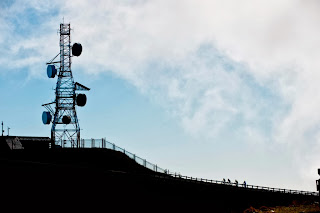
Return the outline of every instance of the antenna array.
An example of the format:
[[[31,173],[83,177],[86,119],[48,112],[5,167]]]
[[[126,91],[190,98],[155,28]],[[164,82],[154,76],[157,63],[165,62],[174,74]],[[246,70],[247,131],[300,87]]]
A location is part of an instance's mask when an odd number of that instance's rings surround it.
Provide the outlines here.
[[[44,104],[42,105],[48,110],[43,112],[42,117],[43,123],[49,125],[52,121],[51,136],[51,149],[57,145],[65,146],[67,143],[72,147],[80,147],[80,128],[76,111],[76,105],[83,107],[86,103],[87,99],[85,94],[77,94],[75,90],[89,91],[90,89],[77,82],[74,82],[71,67],[71,58],[74,56],[80,56],[82,52],[82,45],[79,43],[75,43],[71,46],[71,37],[70,33],[71,31],[70,24],[61,23],[59,31],[60,35],[60,52],[51,60],[47,64],[47,74],[49,78],[53,78],[58,74],[55,92],[55,101],[50,103]],[[61,60],[57,61],[54,61],[59,55]]]

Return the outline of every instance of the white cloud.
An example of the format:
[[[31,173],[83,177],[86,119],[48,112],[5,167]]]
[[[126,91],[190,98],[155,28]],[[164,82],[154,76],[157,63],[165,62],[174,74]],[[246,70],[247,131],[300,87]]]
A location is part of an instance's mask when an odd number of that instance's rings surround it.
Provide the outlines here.
[[[2,55],[0,62],[1,72],[18,72],[21,70],[28,70],[28,77],[37,77],[44,76],[44,72],[41,71],[45,68],[45,62],[52,57],[52,52],[56,52],[60,48],[47,44],[54,43],[58,44],[55,37],[55,31],[53,27],[56,27],[56,23],[52,26],[53,21],[49,19],[53,17],[52,11],[57,9],[56,5],[47,1],[30,0],[32,1],[19,1],[3,3],[0,8],[1,12],[0,20],[1,26],[0,44],[1,46],[0,54]]]
[[[111,1],[91,1],[79,0],[77,1],[57,1],[53,8],[57,8],[62,5],[58,13],[43,21],[40,25],[30,24],[31,20],[19,20],[18,24],[25,24],[31,28],[26,38],[21,35],[14,35],[16,31],[13,20],[17,14],[25,12],[27,8],[34,8],[36,12],[50,11],[49,4],[43,4],[39,1],[20,5],[20,1],[9,8],[5,15],[0,17],[1,29],[0,42],[6,48],[0,52],[4,56],[0,61],[0,66],[7,68],[6,61],[14,61],[14,68],[27,67],[31,70],[35,70],[34,63],[48,60],[55,55],[56,47],[50,46],[56,43],[57,36],[53,33],[64,15],[66,21],[71,23],[74,30],[71,38],[82,43],[84,50],[81,60],[75,59],[74,69],[82,68],[89,74],[111,71],[135,85],[145,94],[160,104],[180,121],[185,130],[195,137],[213,138],[233,132],[235,141],[239,135],[249,141],[256,141],[265,144],[286,144],[294,159],[301,163],[299,167],[301,172],[312,171],[318,166],[314,164],[319,148],[318,141],[320,116],[318,112],[320,107],[319,86],[318,82],[320,66],[319,59],[320,32],[318,25],[320,18],[319,12],[320,4],[315,0],[279,0],[257,1],[253,0],[235,1],[230,0],[222,1],[171,0]],[[30,55],[20,54],[24,51]]]
[[[98,58],[93,55],[87,62],[94,61],[103,67],[114,71],[154,97],[181,120],[183,126],[191,133],[213,137],[221,132],[228,130],[234,125],[250,140],[260,140],[287,143],[294,159],[300,159],[301,165],[297,165],[303,173],[304,167],[315,169],[311,159],[305,159],[306,155],[315,156],[318,145],[315,136],[319,134],[319,116],[317,112],[320,106],[318,79],[320,65],[318,61],[320,38],[318,24],[320,16],[317,12],[320,6],[317,1],[286,0],[282,1],[201,1],[155,1],[144,1],[137,4],[120,4],[110,1],[106,3],[96,2],[100,10],[85,3],[89,11],[72,22],[81,30],[81,38]],[[203,44],[216,47],[218,52],[208,51],[207,55],[199,55],[197,52]],[[224,59],[235,66],[235,72],[229,72],[229,68],[224,67]],[[265,96],[264,92],[270,93],[271,97]],[[65,9],[77,12],[72,7]],[[92,24],[94,20],[99,20],[97,24]],[[251,77],[247,80],[243,75],[247,75]],[[255,91],[258,87],[264,91]],[[307,137],[309,129],[313,130]],[[240,116],[243,122],[237,121]],[[90,37],[90,43],[85,37]]]

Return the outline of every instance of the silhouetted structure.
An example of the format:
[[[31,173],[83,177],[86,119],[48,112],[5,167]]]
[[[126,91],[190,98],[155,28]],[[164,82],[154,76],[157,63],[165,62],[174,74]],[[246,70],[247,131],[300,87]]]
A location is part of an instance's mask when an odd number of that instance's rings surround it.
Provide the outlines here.
[[[318,193],[319,191],[319,207],[320,205],[320,179],[316,180],[316,185],[317,187],[316,186]],[[318,169],[318,175],[320,175],[320,169]]]
[[[51,141],[52,140],[48,137],[39,137],[21,136],[0,136],[0,152],[1,152],[20,149],[36,151],[34,150],[45,150],[49,149],[49,145]]]
[[[76,105],[81,107],[86,104],[87,99],[85,94],[77,94],[75,90],[88,91],[90,89],[74,81],[71,68],[71,60],[72,56],[80,56],[82,51],[82,45],[79,43],[75,43],[71,46],[71,29],[70,24],[61,23],[59,31],[60,35],[60,53],[47,63],[47,74],[49,78],[54,78],[58,71],[58,77],[55,92],[55,101],[47,104],[42,105],[49,111],[44,111],[42,115],[42,120],[44,124],[50,124],[52,121],[51,136],[52,141],[51,146],[53,149],[57,145],[64,146],[65,143],[70,143],[70,147],[80,147],[80,128],[76,111]],[[53,61],[59,56],[60,56],[60,61]],[[59,65],[57,70],[56,66],[58,63]],[[54,109],[50,106],[54,104]]]

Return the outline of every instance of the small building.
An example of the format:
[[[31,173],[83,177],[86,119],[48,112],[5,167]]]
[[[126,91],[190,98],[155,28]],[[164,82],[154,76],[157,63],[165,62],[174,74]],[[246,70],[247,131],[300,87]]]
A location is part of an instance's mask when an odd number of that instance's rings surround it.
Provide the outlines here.
[[[9,151],[15,149],[35,150],[40,150],[49,149],[50,145],[49,146],[51,139],[48,137],[39,137],[21,136],[0,136],[0,151]]]

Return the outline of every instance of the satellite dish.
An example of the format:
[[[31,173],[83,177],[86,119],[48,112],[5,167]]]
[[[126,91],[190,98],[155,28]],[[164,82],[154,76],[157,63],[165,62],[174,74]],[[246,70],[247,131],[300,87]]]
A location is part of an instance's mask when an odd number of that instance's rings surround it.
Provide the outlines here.
[[[71,117],[69,116],[65,116],[67,115],[63,116],[62,120],[63,124],[69,124],[71,121]]]
[[[42,113],[42,118],[43,124],[50,124],[52,117],[50,113],[51,112],[45,111]]]
[[[54,65],[48,65],[47,68],[47,74],[49,78],[54,78],[57,73],[57,70]]]
[[[72,47],[72,55],[76,56],[80,56],[82,52],[82,45],[79,43],[74,43]]]
[[[76,102],[78,106],[82,107],[83,105],[84,107],[87,101],[86,95],[84,94],[78,94],[76,98]]]

